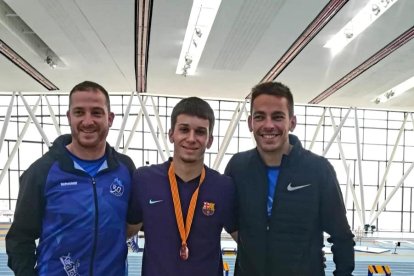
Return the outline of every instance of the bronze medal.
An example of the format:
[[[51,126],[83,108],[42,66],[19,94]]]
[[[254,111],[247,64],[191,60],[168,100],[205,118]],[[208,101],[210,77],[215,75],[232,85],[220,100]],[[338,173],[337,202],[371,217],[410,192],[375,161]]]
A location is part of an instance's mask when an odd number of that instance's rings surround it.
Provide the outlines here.
[[[198,186],[191,198],[186,219],[186,223],[184,227],[184,221],[182,213],[181,204],[179,195],[177,182],[173,165],[173,162],[171,162],[170,167],[168,173],[171,191],[173,202],[175,215],[180,236],[182,242],[182,246],[180,247],[179,254],[180,258],[184,261],[188,259],[189,255],[189,250],[187,246],[187,239],[189,235],[195,211],[198,195],[200,187],[204,180],[205,176],[205,168],[203,167],[202,169]],[[214,210],[214,204],[213,206],[213,212]]]
[[[188,259],[189,255],[189,251],[187,246],[186,245],[182,245],[179,252],[180,254],[180,258],[185,261],[186,260]]]

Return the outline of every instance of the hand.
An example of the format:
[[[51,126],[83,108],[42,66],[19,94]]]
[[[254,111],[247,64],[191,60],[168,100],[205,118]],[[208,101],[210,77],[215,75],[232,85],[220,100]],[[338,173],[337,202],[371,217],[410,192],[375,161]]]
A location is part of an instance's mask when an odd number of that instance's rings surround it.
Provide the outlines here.
[[[322,249],[322,255],[323,267],[326,268],[327,267],[326,264],[326,260],[325,253]]]

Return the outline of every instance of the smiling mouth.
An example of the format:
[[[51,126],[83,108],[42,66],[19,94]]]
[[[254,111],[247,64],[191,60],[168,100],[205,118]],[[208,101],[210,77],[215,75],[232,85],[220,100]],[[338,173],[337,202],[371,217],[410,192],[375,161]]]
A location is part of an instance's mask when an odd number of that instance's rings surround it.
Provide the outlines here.
[[[266,139],[271,139],[276,137],[280,135],[278,134],[261,134],[261,138],[262,137]]]
[[[88,136],[92,136],[90,135],[97,133],[94,131],[82,131],[81,133],[85,134],[83,135],[90,137]]]
[[[184,149],[188,151],[196,151],[199,149],[197,148],[192,148],[183,146]]]
[[[82,132],[87,133],[94,133],[95,131],[95,129],[81,129]]]

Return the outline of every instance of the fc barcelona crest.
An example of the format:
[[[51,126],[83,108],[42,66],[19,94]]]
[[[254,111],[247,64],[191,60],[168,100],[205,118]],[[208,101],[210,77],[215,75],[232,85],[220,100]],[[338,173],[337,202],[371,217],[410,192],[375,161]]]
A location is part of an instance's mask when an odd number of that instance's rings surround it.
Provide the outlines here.
[[[209,216],[213,215],[215,211],[215,203],[209,202],[204,202],[203,205],[202,211],[204,215]]]

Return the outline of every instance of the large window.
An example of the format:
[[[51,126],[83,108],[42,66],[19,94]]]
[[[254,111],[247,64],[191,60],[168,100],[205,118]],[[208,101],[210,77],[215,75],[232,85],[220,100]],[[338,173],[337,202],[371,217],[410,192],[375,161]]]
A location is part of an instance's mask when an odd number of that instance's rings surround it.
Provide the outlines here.
[[[365,216],[365,224],[374,224],[379,231],[391,231],[414,232],[414,176],[411,172],[414,159],[414,137],[412,115],[403,112],[361,109],[357,110],[345,108],[298,105],[295,108],[298,124],[294,132],[302,142],[304,147],[328,158],[336,170],[348,211],[348,219],[353,229],[360,227]],[[66,94],[51,94],[46,95],[32,94],[24,94],[24,99],[33,110],[37,122],[32,120],[21,96],[16,96],[10,108],[12,94],[0,94],[0,123],[4,136],[1,146],[0,159],[1,178],[0,187],[0,210],[14,210],[18,193],[18,178],[33,162],[48,150],[47,142],[52,142],[60,133],[70,133],[66,115],[68,98]],[[167,133],[170,126],[170,116],[172,109],[181,98],[160,96],[142,97],[146,107],[143,113],[138,96],[126,93],[111,95],[111,109],[117,115],[108,137],[108,142],[130,156],[138,167],[162,162],[172,154],[172,146],[168,141]],[[206,153],[205,163],[211,167],[215,166],[222,173],[230,157],[237,152],[247,150],[255,146],[247,126],[247,112],[249,106],[235,101],[212,99],[208,101],[214,110],[216,118],[213,146]],[[221,150],[224,145],[226,149],[221,157]],[[233,121],[240,116],[239,122]],[[382,208],[382,213],[375,213]],[[372,215],[370,209],[374,205]],[[229,129],[235,132],[228,133]],[[359,208],[354,203],[358,202]],[[7,123],[7,129],[3,128]],[[221,162],[217,162],[218,156]],[[9,110],[11,115],[7,116]]]

